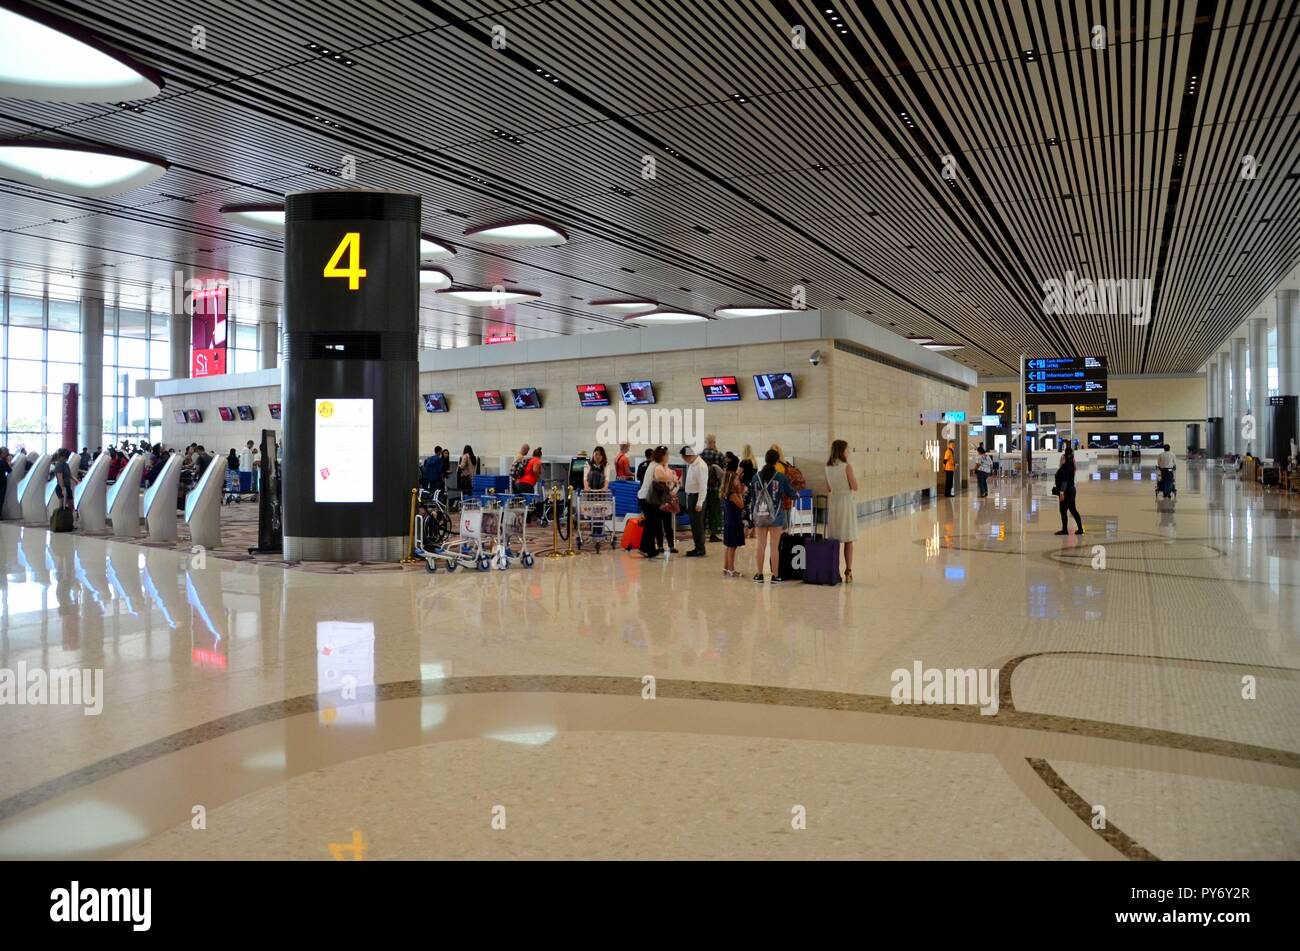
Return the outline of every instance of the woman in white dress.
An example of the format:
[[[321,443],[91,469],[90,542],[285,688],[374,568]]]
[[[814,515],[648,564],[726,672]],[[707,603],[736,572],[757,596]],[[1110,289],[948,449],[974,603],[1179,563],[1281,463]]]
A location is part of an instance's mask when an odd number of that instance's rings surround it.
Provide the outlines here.
[[[833,441],[826,469],[829,497],[829,505],[826,534],[829,538],[843,543],[845,567],[844,583],[852,583],[853,553],[857,530],[857,518],[855,494],[858,488],[858,483],[852,467],[847,460],[847,442],[841,439]]]

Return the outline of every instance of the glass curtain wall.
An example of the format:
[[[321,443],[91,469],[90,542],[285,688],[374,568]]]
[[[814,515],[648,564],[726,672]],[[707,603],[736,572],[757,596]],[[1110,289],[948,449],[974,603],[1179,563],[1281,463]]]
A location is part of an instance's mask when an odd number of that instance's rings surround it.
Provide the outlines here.
[[[81,301],[14,293],[0,289],[0,420],[0,442],[12,450],[51,451],[62,444],[62,397],[64,383],[79,383],[81,372]],[[169,370],[168,324],[166,314],[151,315],[147,312],[106,302],[104,315],[103,444],[161,438],[161,402],[135,396],[135,380],[145,378],[167,378]]]

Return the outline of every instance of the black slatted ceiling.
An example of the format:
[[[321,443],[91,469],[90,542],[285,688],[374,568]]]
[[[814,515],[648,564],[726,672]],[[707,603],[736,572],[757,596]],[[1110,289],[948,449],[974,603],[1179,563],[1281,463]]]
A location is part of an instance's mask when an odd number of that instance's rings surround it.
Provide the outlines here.
[[[957,356],[986,373],[1008,373],[1022,353],[1105,353],[1116,372],[1196,370],[1300,257],[1296,182],[1300,16],[1295,0],[1247,5],[1201,0],[989,4],[983,0],[888,0],[877,4],[760,0],[472,2],[468,0],[329,0],[307,6],[174,0],[83,0],[49,5],[162,71],[168,87],[138,113],[113,106],[0,101],[0,135],[88,140],[159,153],[174,166],[157,184],[114,201],[85,201],[0,181],[0,271],[14,288],[55,284],[135,298],[178,266],[197,276],[258,276],[270,302],[278,298],[279,239],[228,224],[216,211],[223,203],[277,200],[287,191],[340,184],[327,170],[356,155],[360,185],[413,190],[424,196],[424,229],[461,250],[445,267],[465,286],[508,280],[546,295],[504,313],[469,311],[427,294],[423,302],[424,345],[453,345],[502,322],[526,337],[607,329],[619,321],[587,308],[586,300],[628,295],[704,312],[725,304],[784,304],[794,284],[807,284],[809,306],[843,307],[892,329],[965,344]],[[1093,278],[1150,278],[1157,283],[1154,319],[1142,327],[1126,316],[1055,316],[1041,312],[1041,281],[1070,272]],[[461,238],[465,226],[525,215],[553,219],[572,235],[564,248],[489,249]],[[315,41],[356,62],[349,68],[304,48]],[[939,175],[942,155],[956,156],[959,179],[951,185]],[[1254,182],[1239,178],[1242,154],[1261,162]],[[192,25],[207,28],[208,51],[189,49]],[[1107,26],[1107,51],[1089,47],[1093,24]],[[793,26],[804,26],[809,48],[796,51],[788,41]],[[492,26],[507,27],[507,49],[491,48]],[[642,155],[656,156],[657,178],[641,178]]]

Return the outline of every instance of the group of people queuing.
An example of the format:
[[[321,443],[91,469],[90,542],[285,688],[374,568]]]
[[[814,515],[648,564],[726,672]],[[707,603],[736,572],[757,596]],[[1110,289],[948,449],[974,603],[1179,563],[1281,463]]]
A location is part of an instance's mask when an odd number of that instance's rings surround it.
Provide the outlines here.
[[[787,460],[779,445],[773,444],[764,454],[761,466],[749,444],[738,454],[718,450],[715,437],[709,434],[700,453],[687,444],[678,451],[685,472],[681,478],[669,463],[669,448],[662,446],[650,448],[633,475],[627,444],[622,444],[614,465],[615,478],[632,478],[639,482],[638,498],[643,520],[639,552],[648,559],[676,553],[676,518],[682,511],[688,515],[692,544],[685,557],[703,557],[707,555],[706,540],[724,545],[723,576],[735,578],[743,574],[736,566],[738,552],[750,537],[756,541],[754,581],[762,583],[769,568],[772,583],[782,583],[779,565],[780,538],[790,526],[790,514],[806,484],[801,472]],[[847,456],[847,441],[835,440],[825,467],[829,498],[826,537],[844,544],[845,580],[852,581],[853,546],[857,530],[855,495],[859,485]]]
[[[450,447],[435,446],[434,452],[424,459],[420,468],[420,486],[427,491],[444,490],[453,487],[463,493],[471,492],[473,476],[480,473],[482,468],[481,459],[474,452],[472,446],[466,444],[458,461],[453,468]]]

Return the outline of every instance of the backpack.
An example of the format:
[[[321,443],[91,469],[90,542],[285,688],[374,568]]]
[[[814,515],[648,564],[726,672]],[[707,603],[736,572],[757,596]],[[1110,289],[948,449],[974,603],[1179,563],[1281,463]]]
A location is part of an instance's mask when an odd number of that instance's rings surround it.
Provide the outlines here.
[[[807,484],[800,470],[792,464],[787,462],[785,464],[785,475],[790,484],[791,488],[797,492],[806,488]],[[788,510],[792,509],[794,505],[794,499],[783,495],[781,498],[781,505],[783,509]]]
[[[593,465],[589,465],[587,471],[587,480],[592,490],[601,490],[605,488],[605,474],[603,468],[598,467]]]
[[[708,471],[708,477],[707,488],[714,491],[720,487],[724,473],[721,467],[715,464],[710,464]]]
[[[527,466],[528,458],[521,458],[512,465],[510,476],[516,482],[524,476]]]
[[[771,483],[765,483],[760,479],[756,479],[756,485],[753,489],[752,498],[752,520],[755,527],[769,527],[775,524],[777,509],[777,503],[771,491],[770,485],[776,483],[774,478]]]

